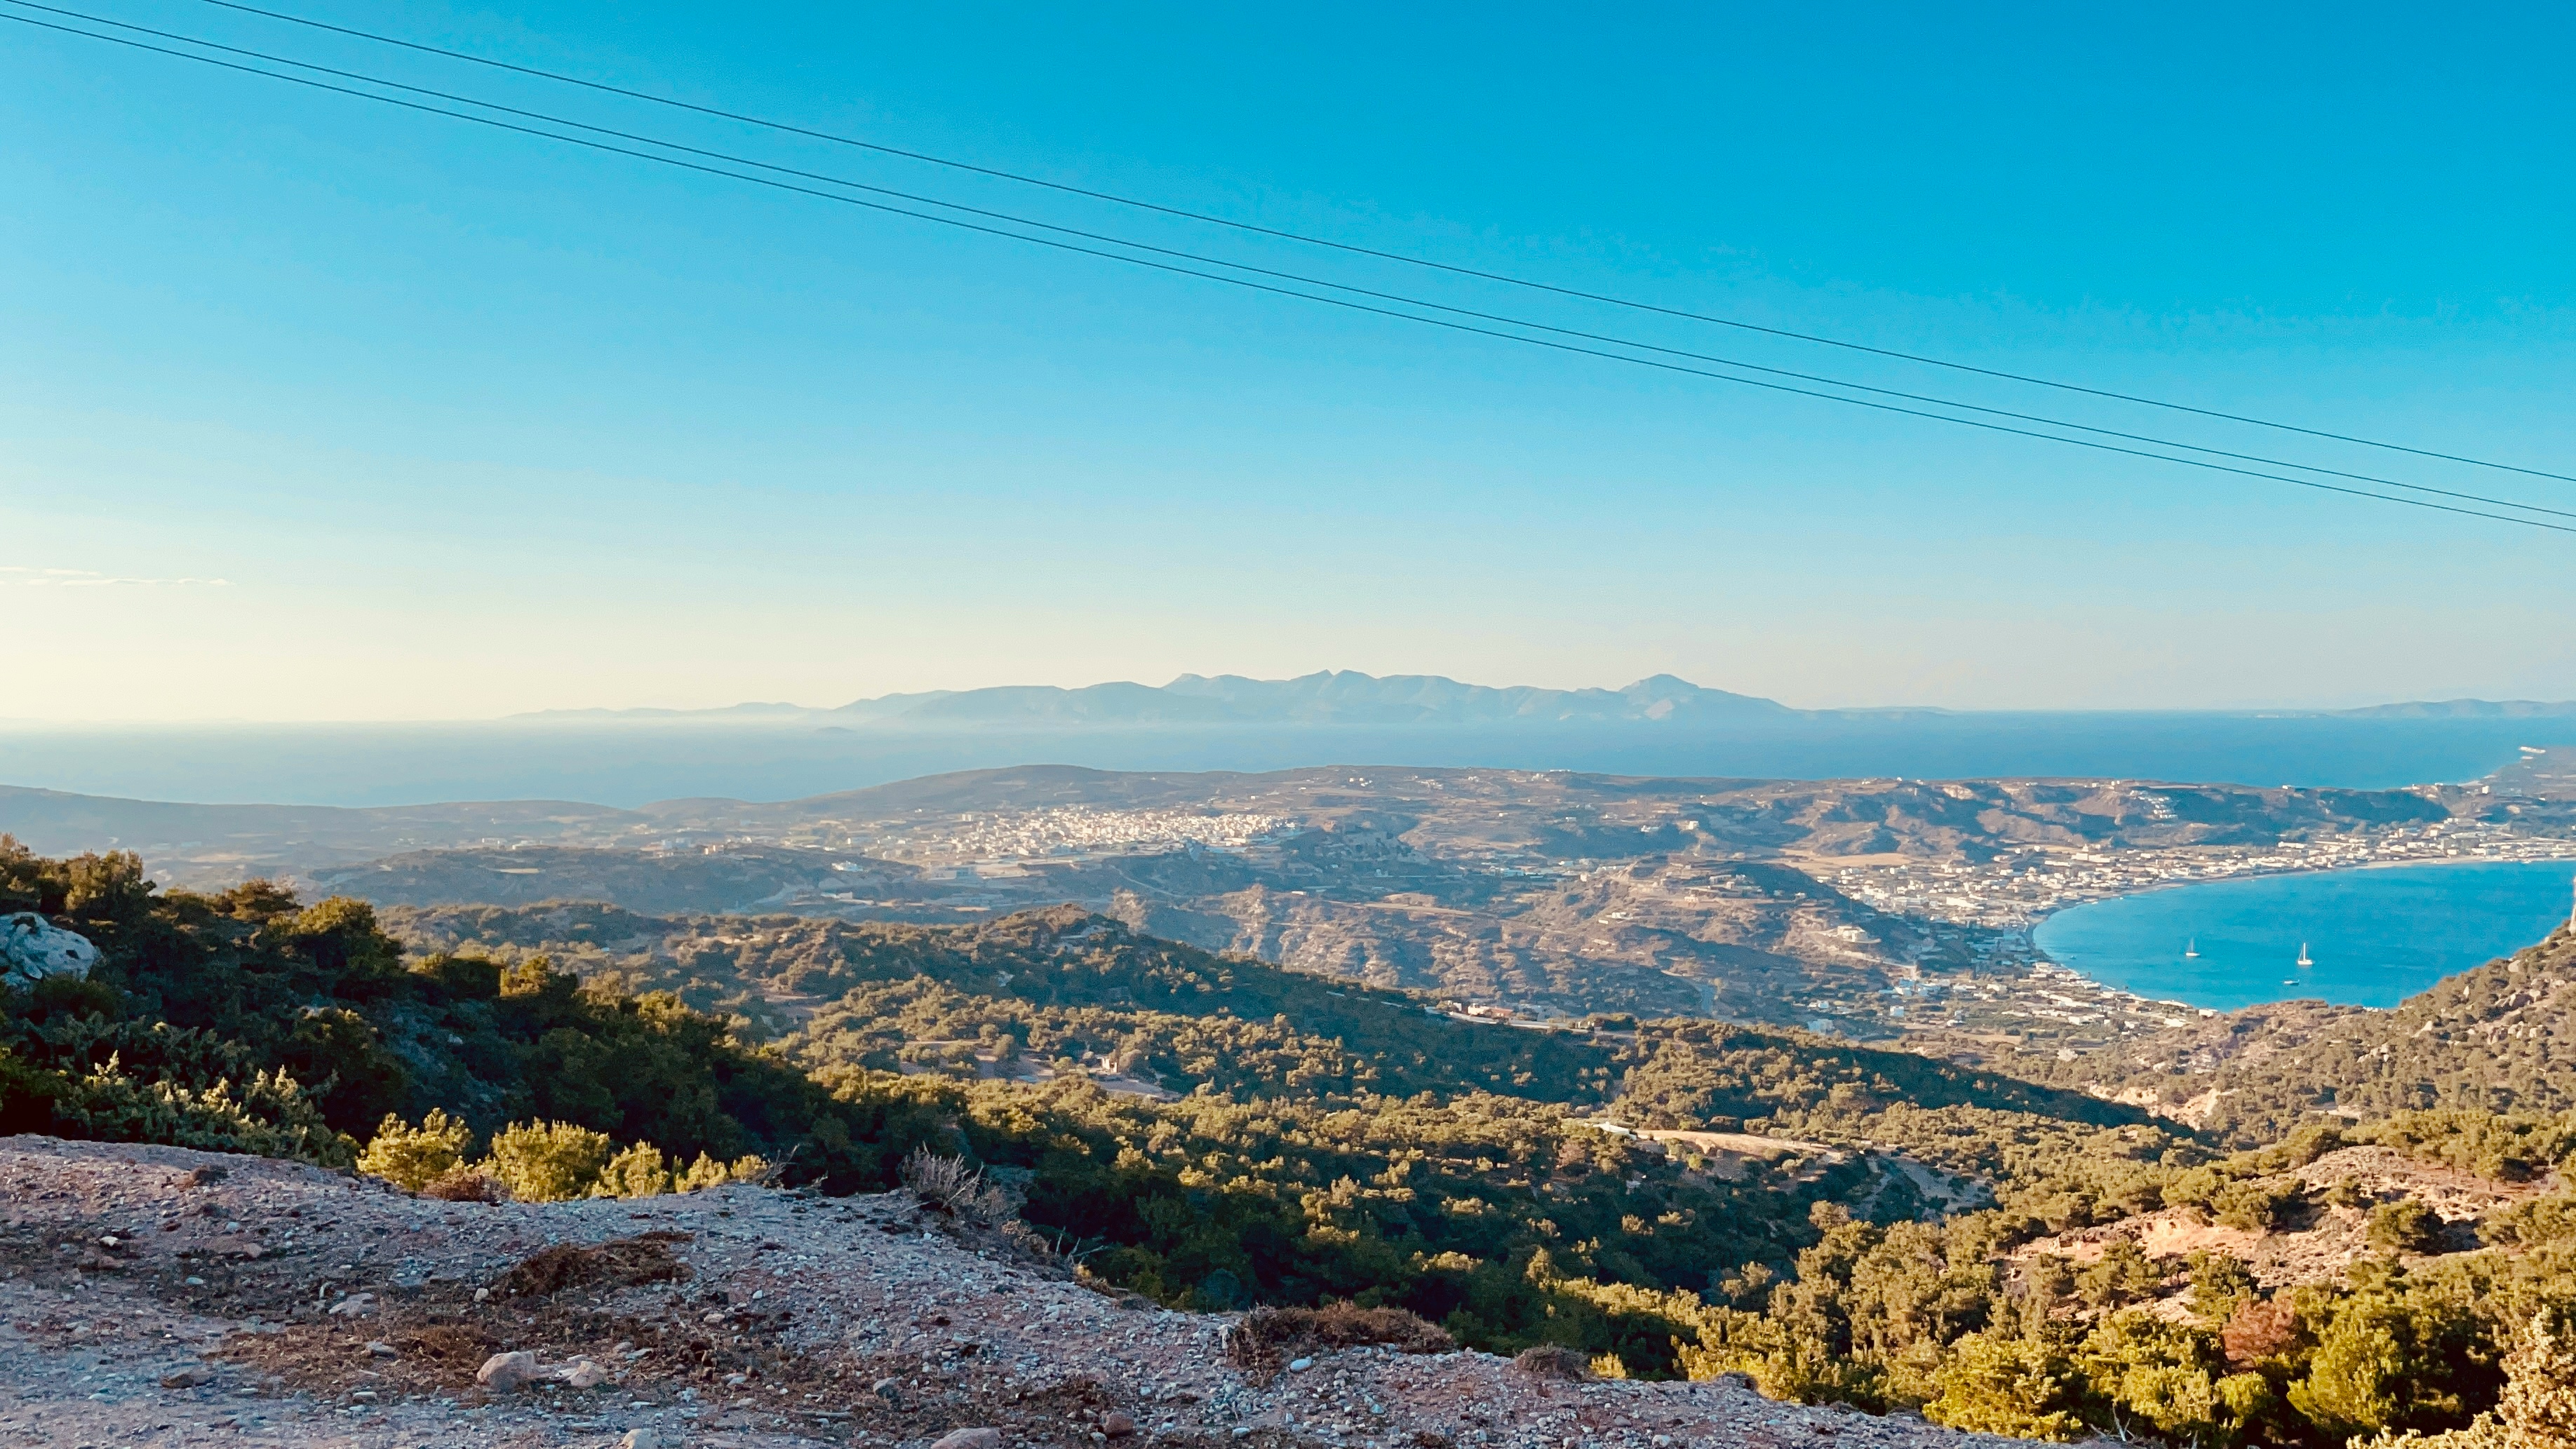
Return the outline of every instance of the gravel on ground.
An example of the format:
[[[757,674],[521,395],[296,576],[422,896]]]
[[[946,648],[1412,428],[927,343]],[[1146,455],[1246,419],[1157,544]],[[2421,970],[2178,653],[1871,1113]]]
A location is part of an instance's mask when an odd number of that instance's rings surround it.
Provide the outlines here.
[[[1222,1449],[1790,1449],[1813,1445],[1966,1449],[1978,1439],[1919,1421],[1770,1402],[1739,1383],[1552,1382],[1477,1351],[1413,1355],[1372,1347],[1319,1355],[1288,1371],[1245,1370],[1227,1359],[1231,1315],[1181,1313],[1075,1281],[1050,1263],[978,1241],[903,1193],[838,1199],[740,1185],[682,1196],[543,1204],[451,1203],[412,1196],[379,1181],[264,1159],[24,1136],[0,1139],[0,1446],[275,1446],[279,1449],[448,1449],[452,1446],[626,1446],[630,1449],[925,1449],[957,1429],[997,1429],[1002,1449]],[[477,1378],[497,1354],[532,1353],[534,1379],[506,1392]]]

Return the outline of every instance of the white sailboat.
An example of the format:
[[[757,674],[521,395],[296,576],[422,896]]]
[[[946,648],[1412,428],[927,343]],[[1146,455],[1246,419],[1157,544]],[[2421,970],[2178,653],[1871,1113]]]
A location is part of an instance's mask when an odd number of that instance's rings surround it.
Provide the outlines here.
[[[2315,964],[2309,952],[2308,944],[2303,942],[2297,960],[2295,964],[2300,967],[2311,967]]]
[[[2186,950],[2183,954],[2184,959],[2197,959],[2199,955],[2196,948],[2196,938],[2192,938],[2187,944]]]

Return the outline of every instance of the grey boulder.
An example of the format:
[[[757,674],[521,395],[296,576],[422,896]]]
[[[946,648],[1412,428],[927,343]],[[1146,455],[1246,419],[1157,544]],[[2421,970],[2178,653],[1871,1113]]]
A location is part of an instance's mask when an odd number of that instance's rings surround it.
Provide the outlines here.
[[[98,960],[98,948],[81,935],[55,926],[31,911],[0,915],[0,980],[19,986],[54,976],[85,977]]]

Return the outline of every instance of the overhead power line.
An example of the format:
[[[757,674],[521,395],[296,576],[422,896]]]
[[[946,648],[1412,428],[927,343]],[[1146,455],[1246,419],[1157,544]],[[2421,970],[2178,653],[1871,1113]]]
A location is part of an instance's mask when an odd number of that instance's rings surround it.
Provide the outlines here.
[[[2576,520],[2576,512],[2267,456],[2239,452],[1947,398],[1893,389],[1624,337],[1557,326],[1153,244],[809,170],[780,165],[482,99],[135,24],[28,0],[0,0],[7,4],[215,51],[486,110],[759,170],[1146,253],[1492,323],[1889,398],[2272,467],[2278,467],[2525,512]]]
[[[175,58],[236,72],[593,150],[630,157],[670,167],[988,235],[1226,285],[1469,334],[1658,370],[1730,382],[1740,385],[1995,432],[2234,475],[2277,482],[2364,499],[2399,504],[2562,533],[2576,533],[2576,528],[2532,518],[2490,513],[2417,498],[2400,497],[2328,483],[2150,451],[1895,405],[1746,377],[1538,337],[1331,296],[1196,269],[1023,232],[828,191],[771,176],[751,175],[689,160],[501,120],[491,116],[476,115],[296,75],[284,74],[211,56],[192,53],[116,35],[106,35],[18,15],[0,14],[0,18],[42,29]],[[785,171],[760,161],[622,133],[613,133],[637,142],[761,169]],[[2465,495],[2447,495],[2506,508],[2568,516],[2559,511],[2504,500]],[[396,83],[336,70],[330,73],[392,88],[419,90]],[[4,3],[59,14],[76,14],[56,8],[32,4],[29,0],[0,0]],[[154,32],[187,43],[243,54],[239,49]],[[598,131],[581,123],[543,117],[552,124],[564,124]],[[512,109],[461,99],[459,103],[506,111]],[[1407,305],[1435,307],[1439,304],[1394,297]],[[1543,327],[1500,317],[1506,325]],[[1044,226],[1048,224],[1004,217],[1018,224]],[[1104,237],[1112,245],[1141,246]],[[828,184],[845,184],[834,178],[819,178]],[[1210,264],[1232,267],[1238,264],[1216,261]],[[285,64],[301,66],[301,62],[281,60]],[[1328,288],[1339,284],[1315,282]],[[930,202],[946,208],[954,204]],[[1614,345],[1641,345],[1621,343],[1610,338]],[[526,117],[536,113],[512,112]],[[97,21],[115,26],[121,22]],[[2418,485],[2396,484],[2411,489]]]
[[[201,0],[210,6],[710,117],[1251,234],[1602,304],[1877,356],[2001,380],[2420,457],[2574,483],[2576,476],[2396,443],[1968,363],[1637,300],[1249,222],[734,111],[229,0]]]

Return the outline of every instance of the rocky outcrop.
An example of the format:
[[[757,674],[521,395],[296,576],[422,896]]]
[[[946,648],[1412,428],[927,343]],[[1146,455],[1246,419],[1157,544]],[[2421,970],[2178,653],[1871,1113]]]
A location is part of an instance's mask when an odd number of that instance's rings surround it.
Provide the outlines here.
[[[85,977],[98,959],[98,950],[90,941],[75,932],[55,926],[33,911],[0,915],[0,981],[20,987],[51,976]]]

